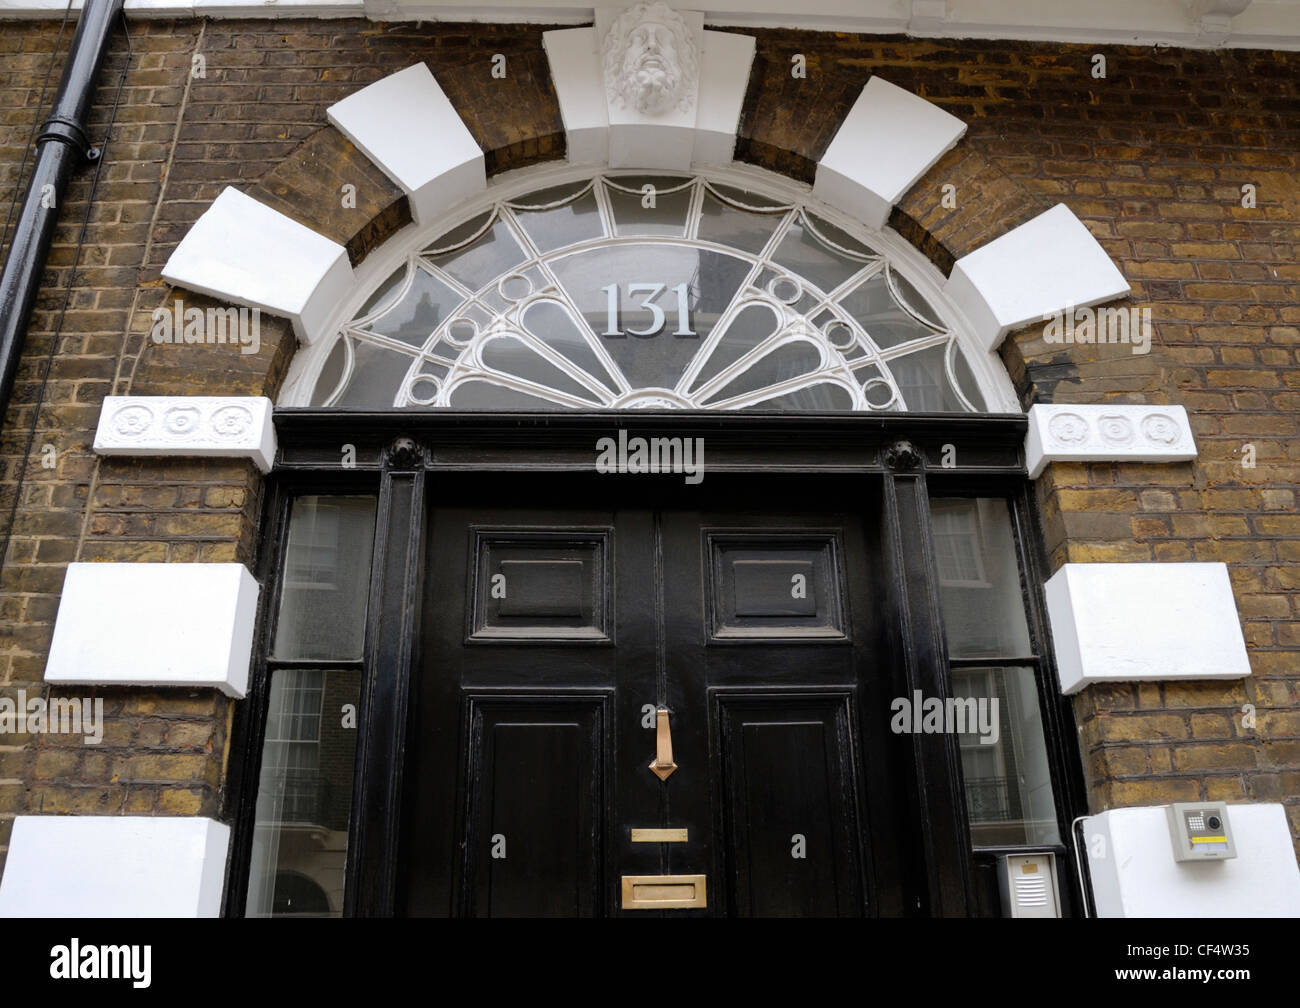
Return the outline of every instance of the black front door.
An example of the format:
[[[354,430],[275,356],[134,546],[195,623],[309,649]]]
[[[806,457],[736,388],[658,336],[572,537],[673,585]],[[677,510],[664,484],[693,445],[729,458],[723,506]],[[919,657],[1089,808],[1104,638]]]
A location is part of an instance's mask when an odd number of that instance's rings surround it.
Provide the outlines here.
[[[892,673],[881,660],[884,616],[871,530],[879,527],[866,477],[729,478],[686,487],[681,476],[532,476],[503,481],[454,481],[431,508],[420,650],[406,750],[398,906],[408,914],[490,916],[668,915],[823,916],[898,912],[904,899],[897,811],[910,773],[887,736]]]

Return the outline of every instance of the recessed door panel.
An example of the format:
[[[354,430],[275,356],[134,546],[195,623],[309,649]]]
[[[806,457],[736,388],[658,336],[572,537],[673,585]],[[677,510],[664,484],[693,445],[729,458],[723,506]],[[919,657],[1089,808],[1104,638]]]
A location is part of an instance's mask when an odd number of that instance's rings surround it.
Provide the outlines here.
[[[852,694],[849,690],[810,696],[774,691],[756,695],[724,690],[713,693],[724,828],[729,859],[730,894],[735,913],[742,916],[820,917],[854,915],[861,913],[856,745],[851,724]]]
[[[471,916],[571,917],[592,915],[600,904],[600,868],[606,697],[471,697],[467,698],[469,748],[466,823],[465,912]]]

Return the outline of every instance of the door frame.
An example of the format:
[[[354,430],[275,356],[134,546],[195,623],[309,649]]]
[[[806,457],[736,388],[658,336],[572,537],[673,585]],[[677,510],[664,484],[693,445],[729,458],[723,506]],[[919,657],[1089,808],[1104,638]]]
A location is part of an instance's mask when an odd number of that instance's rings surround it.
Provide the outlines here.
[[[225,899],[226,915],[243,915],[270,685],[267,663],[292,497],[305,493],[369,493],[379,497],[364,656],[356,665],[362,675],[344,915],[393,916],[397,903],[404,756],[416,677],[429,500],[452,497],[458,476],[490,474],[562,474],[596,472],[597,441],[625,429],[630,437],[701,437],[707,448],[706,474],[877,475],[882,497],[869,511],[878,512],[888,610],[887,635],[899,695],[951,696],[951,683],[929,519],[929,494],[1001,495],[1010,503],[1037,672],[1039,700],[1060,824],[1086,813],[1086,794],[1071,705],[1060,691],[1041,588],[1047,567],[1040,521],[1024,460],[1025,415],[687,413],[675,411],[529,413],[375,412],[277,408],[273,416],[279,449],[267,488],[255,575],[263,586],[247,703],[238,705],[233,729],[227,801],[235,819]],[[996,851],[972,851],[956,735],[916,733],[910,737],[914,779],[908,782],[908,825],[919,853],[920,876],[908,883],[918,905],[898,908],[905,914],[936,916],[996,915]],[[1067,912],[1081,904],[1073,872],[1059,871]],[[1056,845],[1059,861],[1069,848]]]

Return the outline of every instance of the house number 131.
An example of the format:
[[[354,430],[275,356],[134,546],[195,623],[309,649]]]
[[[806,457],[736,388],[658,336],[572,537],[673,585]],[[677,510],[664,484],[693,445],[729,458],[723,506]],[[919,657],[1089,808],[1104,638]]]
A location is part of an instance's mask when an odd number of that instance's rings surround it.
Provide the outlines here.
[[[639,306],[652,314],[650,324],[644,329],[628,328],[622,331],[619,327],[619,290],[617,284],[611,284],[601,288],[607,294],[607,325],[603,335],[613,337],[622,337],[626,335],[649,337],[657,335],[664,327],[666,320],[665,311],[653,301],[667,288],[663,283],[631,283],[626,286],[629,297],[634,297],[639,294],[645,295]],[[688,284],[681,283],[671,288],[677,297],[677,326],[672,335],[687,337],[696,335],[689,326]]]

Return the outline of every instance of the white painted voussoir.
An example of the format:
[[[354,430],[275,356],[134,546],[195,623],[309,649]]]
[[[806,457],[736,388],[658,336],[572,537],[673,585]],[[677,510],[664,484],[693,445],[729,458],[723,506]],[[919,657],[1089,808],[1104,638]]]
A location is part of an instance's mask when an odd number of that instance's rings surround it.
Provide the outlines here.
[[[240,563],[73,563],[67,568],[44,679],[59,684],[213,688],[240,699],[246,692],[260,585]]]
[[[1188,461],[1197,458],[1197,449],[1186,410],[1181,406],[1117,404],[1037,404],[1030,407],[1026,440],[1026,460],[1030,477],[1036,479],[1051,462],[1102,462],[1111,461],[1167,463]]]
[[[964,135],[966,124],[929,101],[875,76],[869,79],[817,166],[813,190],[815,196],[854,215],[869,227],[883,228],[895,203]]]
[[[219,916],[230,833],[228,826],[203,817],[85,816],[17,816],[10,840],[4,873],[0,880],[0,917],[136,918],[141,917],[187,918]]]
[[[982,344],[994,350],[1011,330],[1040,319],[1045,323],[1057,314],[1110,301],[1130,293],[1129,284],[1093,235],[1065,204],[1059,204],[956,261],[944,290],[969,317]]]
[[[1251,671],[1226,563],[1066,563],[1045,584],[1045,594],[1063,695],[1071,695],[1094,683],[1176,680],[1218,680],[1247,678]]]
[[[728,32],[704,30],[704,54],[701,67],[700,90],[694,141],[693,162],[699,165],[729,164],[733,159],[740,118],[756,50],[756,39],[752,36]]]
[[[609,156],[609,116],[599,57],[596,30],[591,27],[552,30],[543,33],[543,47],[546,52],[566,137],[567,160],[572,164],[606,164]]]
[[[458,203],[486,189],[485,159],[480,147],[425,63],[417,63],[370,84],[326,109],[328,121],[337,128],[408,195],[413,219],[417,224],[427,224]]]
[[[277,447],[272,417],[273,405],[267,397],[170,397],[110,396],[105,398],[94,442],[94,450],[99,455],[152,457],[156,456],[250,458],[264,474],[273,468]]]
[[[174,285],[289,318],[300,341],[310,344],[321,336],[329,311],[352,286],[352,270],[344,247],[237,190],[227,186],[189,230],[163,268],[162,277]]]

